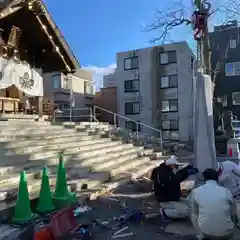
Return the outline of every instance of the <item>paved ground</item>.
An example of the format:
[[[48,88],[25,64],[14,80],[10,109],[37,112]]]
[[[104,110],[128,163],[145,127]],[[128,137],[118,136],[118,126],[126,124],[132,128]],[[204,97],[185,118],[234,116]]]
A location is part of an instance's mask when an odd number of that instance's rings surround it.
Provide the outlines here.
[[[92,207],[92,211],[82,214],[78,219],[79,223],[90,225],[97,219],[101,222],[110,220],[114,217],[122,215],[122,208],[125,207],[129,209],[137,208],[146,213],[159,213],[159,206],[151,192],[151,183],[144,180],[130,183],[123,186],[107,197],[89,201],[88,205]],[[148,239],[151,240],[178,240],[188,240],[193,239],[196,233],[189,220],[173,221],[167,224],[163,224],[158,217],[143,221],[129,221],[121,227],[127,226],[130,228],[125,232],[133,232],[134,236],[125,237],[121,239],[128,240],[135,240],[133,239],[144,240]],[[92,240],[112,240],[112,234],[119,229],[113,229],[112,224],[109,224],[107,228],[103,228],[96,225],[89,230],[92,232]],[[240,240],[240,230],[236,230],[236,239]],[[117,201],[109,200],[108,197],[111,197],[117,199]],[[0,239],[6,239],[3,233]],[[7,230],[0,229],[1,233]],[[9,238],[12,240],[16,238]]]
[[[79,218],[79,221],[83,223],[89,223],[96,219],[100,219],[101,221],[108,220],[115,216],[119,216],[121,213],[121,206],[126,206],[129,208],[138,208],[145,212],[158,212],[159,206],[154,197],[151,193],[151,184],[145,181],[140,181],[134,183],[128,184],[122,187],[115,192],[110,195],[119,200],[119,202],[103,199],[101,199],[90,201],[89,205],[93,208],[93,210]],[[168,224],[163,224],[160,220],[160,218],[156,218],[141,222],[133,222],[129,221],[123,226],[127,226],[130,228],[125,232],[134,232],[133,236],[122,238],[128,240],[134,239],[143,240],[149,239],[153,240],[157,239],[159,240],[172,239],[170,240],[179,239],[195,239],[196,233],[191,223],[188,219],[180,221],[173,221]],[[110,229],[102,229],[94,226],[93,233],[93,239],[100,240],[105,240],[111,239],[112,234],[118,230]],[[240,229],[236,230],[236,239],[240,239]]]
[[[125,185],[119,189],[114,193],[110,195],[120,201],[118,202],[104,198],[99,198],[98,200],[90,201],[89,205],[93,208],[93,210],[79,218],[79,222],[88,224],[96,219],[100,219],[100,221],[109,220],[115,216],[122,214],[121,209],[122,206],[125,206],[129,209],[133,208],[137,208],[147,213],[159,213],[159,206],[151,193],[151,184],[144,181],[139,182]],[[152,239],[150,240],[159,239],[189,239],[190,237],[195,235],[194,229],[191,227],[191,223],[187,220],[183,222],[173,222],[169,224],[165,225],[159,220],[161,219],[157,217],[141,222],[132,222],[130,221],[123,225],[123,227],[128,225],[129,229],[125,232],[134,232],[133,236],[123,238],[126,240],[135,239],[141,240]],[[102,240],[106,239],[111,239],[112,234],[118,230],[114,230],[109,227],[109,229],[103,229],[96,227],[92,228],[93,234],[93,239]]]

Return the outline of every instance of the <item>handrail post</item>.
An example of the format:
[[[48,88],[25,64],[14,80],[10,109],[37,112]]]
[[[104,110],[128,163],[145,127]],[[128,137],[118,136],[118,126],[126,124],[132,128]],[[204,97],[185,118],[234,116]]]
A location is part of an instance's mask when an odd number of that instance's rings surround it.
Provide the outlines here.
[[[92,110],[91,106],[89,109],[90,121],[91,124],[93,120]]]
[[[94,105],[93,108],[93,115],[96,120],[96,105]]]
[[[115,113],[114,116],[114,126],[117,127],[117,117]]]
[[[162,151],[163,149],[163,138],[162,131],[160,131],[160,145]]]
[[[140,123],[136,122],[136,136],[138,141],[139,137],[139,125],[138,124]]]
[[[56,108],[53,112],[53,121],[55,124],[56,120]]]

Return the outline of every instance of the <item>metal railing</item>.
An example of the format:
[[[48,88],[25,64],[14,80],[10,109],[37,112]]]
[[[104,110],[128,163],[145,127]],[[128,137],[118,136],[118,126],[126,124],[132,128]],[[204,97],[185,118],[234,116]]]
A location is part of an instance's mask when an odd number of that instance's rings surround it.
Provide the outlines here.
[[[144,127],[148,129],[152,130],[158,133],[159,134],[160,142],[160,146],[162,149],[163,145],[163,140],[162,131],[158,129],[147,125],[140,122],[136,121],[132,119],[118,114],[103,108],[96,106],[94,106],[93,109],[93,113],[94,119],[97,119],[97,109],[101,110],[102,111],[110,114],[114,116],[113,117],[114,125],[117,126],[117,121],[119,117],[119,119],[123,119],[129,121],[130,121],[136,124],[136,133],[137,141],[139,138],[140,131],[140,127]]]
[[[98,122],[97,118],[93,115],[93,111],[92,108],[65,108],[61,109],[58,109],[54,110],[53,117],[53,122],[62,121],[76,122],[87,121],[94,122]]]

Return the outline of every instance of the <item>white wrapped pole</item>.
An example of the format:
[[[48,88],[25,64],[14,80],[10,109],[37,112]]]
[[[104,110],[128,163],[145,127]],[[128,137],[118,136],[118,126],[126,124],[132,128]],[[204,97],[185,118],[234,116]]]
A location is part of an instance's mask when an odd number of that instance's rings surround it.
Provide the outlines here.
[[[215,140],[214,135],[213,114],[212,97],[213,93],[212,89],[213,85],[211,81],[211,77],[209,75],[205,75],[197,71],[196,83],[195,102],[195,116],[194,121],[195,119],[194,130],[194,165],[198,168],[201,173],[207,168],[212,168],[216,169],[217,164],[216,161]]]

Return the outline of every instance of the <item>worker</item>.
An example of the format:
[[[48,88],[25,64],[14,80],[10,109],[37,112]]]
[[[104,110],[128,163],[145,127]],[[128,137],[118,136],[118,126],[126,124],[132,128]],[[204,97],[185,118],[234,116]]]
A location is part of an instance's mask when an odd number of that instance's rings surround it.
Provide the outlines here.
[[[180,201],[181,195],[181,188],[180,183],[184,180],[189,176],[189,170],[193,168],[188,166],[179,170],[179,166],[181,165],[177,160],[176,156],[172,156],[163,163],[158,167],[154,169],[151,176],[151,180],[153,181],[153,189],[156,199],[160,204],[160,211],[163,222],[170,220],[167,218],[186,218],[189,214],[189,207],[186,201]]]
[[[191,202],[191,210],[192,208],[191,216],[192,222],[194,226],[199,232],[198,239],[230,239],[233,235],[234,223],[236,220],[236,212],[234,200],[232,195],[230,191],[226,188],[222,187],[218,185],[218,174],[216,170],[212,169],[206,169],[203,173],[205,184],[197,188],[192,191]]]
[[[229,189],[232,194],[234,199],[236,203],[236,207],[238,222],[237,224],[240,228],[240,166],[237,164],[233,162],[228,160],[229,161],[219,162],[217,164],[217,169],[219,180],[219,185]]]
[[[219,178],[219,184],[224,187],[229,189],[235,198],[236,197],[240,197],[240,166],[237,164],[231,161],[226,161],[222,162],[218,162],[217,165],[217,170]]]

